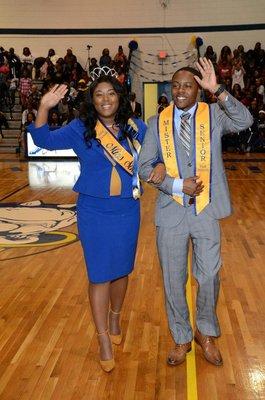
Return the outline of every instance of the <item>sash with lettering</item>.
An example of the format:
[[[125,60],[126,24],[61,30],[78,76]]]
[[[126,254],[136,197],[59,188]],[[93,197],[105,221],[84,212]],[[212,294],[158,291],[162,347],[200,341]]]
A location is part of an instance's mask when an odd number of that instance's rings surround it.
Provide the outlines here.
[[[195,175],[198,175],[204,186],[203,192],[198,196],[195,197],[195,210],[197,215],[210,203],[211,169],[211,138],[210,115],[210,109],[208,103],[199,102],[195,114],[194,122],[195,164]],[[174,141],[174,105],[172,104],[166,108],[160,113],[158,125],[163,158],[168,175],[174,178],[180,179],[178,159]],[[183,197],[174,195],[173,197],[175,201],[182,205],[183,205]]]
[[[113,160],[117,163],[126,171],[132,176],[133,180],[133,196],[135,199],[139,198],[141,194],[140,189],[140,184],[138,174],[137,159],[139,151],[141,146],[139,142],[135,139],[132,140],[134,146],[131,146],[131,142],[129,142],[130,148],[133,154],[133,155],[128,152],[115,137],[104,125],[101,121],[98,120],[96,126],[96,135],[97,139],[100,139],[101,144],[106,151]],[[128,123],[137,133],[138,128],[134,121],[129,119]]]

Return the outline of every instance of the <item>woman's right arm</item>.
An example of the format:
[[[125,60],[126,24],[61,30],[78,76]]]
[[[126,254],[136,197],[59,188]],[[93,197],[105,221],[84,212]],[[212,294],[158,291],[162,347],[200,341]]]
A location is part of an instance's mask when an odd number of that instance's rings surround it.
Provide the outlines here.
[[[48,125],[47,125],[49,110],[57,105],[64,96],[68,89],[66,85],[56,85],[47,93],[43,97],[39,108],[37,114],[36,119],[34,124],[29,125],[28,130],[30,133],[35,144],[40,147],[50,150],[72,149],[74,145],[74,138],[76,134],[72,126],[77,124],[76,120],[71,121],[71,123],[65,126],[54,131],[50,131]]]
[[[39,109],[37,115],[35,123],[35,127],[38,128],[42,126],[43,125],[47,124],[49,110],[57,105],[60,101],[65,95],[68,89],[69,88],[65,85],[55,85],[51,90],[42,97]]]

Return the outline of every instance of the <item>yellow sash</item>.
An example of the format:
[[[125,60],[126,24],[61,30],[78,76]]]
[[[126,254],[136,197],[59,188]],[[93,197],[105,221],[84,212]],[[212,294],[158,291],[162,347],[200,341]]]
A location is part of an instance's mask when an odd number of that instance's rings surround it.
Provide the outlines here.
[[[195,173],[203,183],[204,187],[203,191],[200,195],[195,197],[195,206],[197,216],[210,202],[210,190],[211,168],[211,140],[210,117],[210,110],[208,104],[199,101],[195,116]],[[174,109],[174,105],[170,105],[162,111],[159,117],[159,134],[164,162],[168,175],[178,179],[180,178],[178,161],[174,141],[174,120],[173,115]],[[179,196],[173,196],[174,200],[183,206],[183,198]]]
[[[174,128],[173,111],[174,105],[170,105],[161,112],[159,116],[159,133],[163,157],[167,174],[172,177],[178,179],[180,178],[177,159],[174,142]],[[174,200],[178,202],[179,204],[183,205],[183,198],[180,196],[173,196]]]
[[[119,142],[107,129],[98,119],[96,126],[96,135],[97,139],[100,139],[101,144],[109,155],[131,175],[133,175],[133,157]]]

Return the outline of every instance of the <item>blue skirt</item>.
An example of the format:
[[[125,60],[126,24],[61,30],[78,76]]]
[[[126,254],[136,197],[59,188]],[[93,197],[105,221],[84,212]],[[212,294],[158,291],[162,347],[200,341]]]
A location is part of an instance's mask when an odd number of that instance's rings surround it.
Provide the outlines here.
[[[79,236],[83,249],[86,265],[89,280],[93,283],[102,283],[114,280],[127,275],[133,270],[137,245],[140,222],[140,202],[131,198],[122,198],[118,196],[114,196],[109,198],[98,198],[83,194],[79,194],[77,205],[77,221]]]

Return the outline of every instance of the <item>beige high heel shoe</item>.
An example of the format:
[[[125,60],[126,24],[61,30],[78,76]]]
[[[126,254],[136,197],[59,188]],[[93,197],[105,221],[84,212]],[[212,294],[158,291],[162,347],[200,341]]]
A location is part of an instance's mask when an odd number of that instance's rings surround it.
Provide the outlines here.
[[[110,336],[112,343],[116,345],[120,345],[122,341],[123,337],[122,338],[122,333],[118,334],[110,334]],[[111,309],[110,308],[110,312],[115,315],[120,315],[120,312],[116,312]]]
[[[110,372],[114,369],[115,365],[115,361],[113,356],[111,359],[105,360],[99,360],[101,367],[105,372]],[[97,333],[97,336],[106,335],[110,336],[109,335],[109,332],[107,328],[105,331]]]

